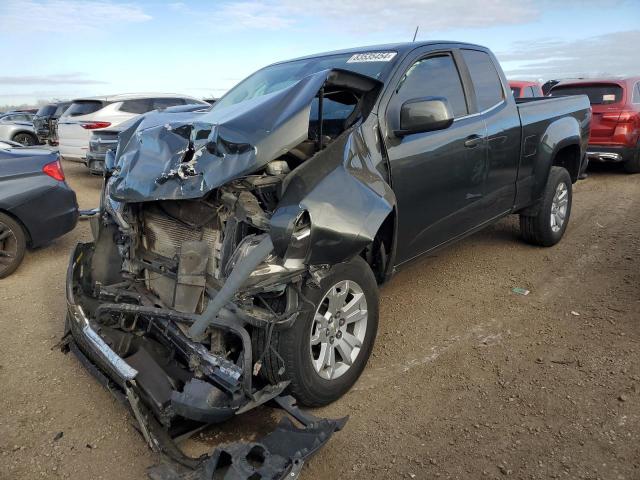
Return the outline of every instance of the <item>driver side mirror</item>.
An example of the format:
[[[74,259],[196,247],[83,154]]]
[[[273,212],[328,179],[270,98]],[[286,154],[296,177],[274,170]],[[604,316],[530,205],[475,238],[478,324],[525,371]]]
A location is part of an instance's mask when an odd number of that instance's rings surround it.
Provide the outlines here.
[[[395,136],[402,137],[411,134],[439,130],[448,128],[454,122],[454,117],[446,98],[442,97],[427,97],[409,100],[403,103],[400,112],[400,129],[394,131]]]

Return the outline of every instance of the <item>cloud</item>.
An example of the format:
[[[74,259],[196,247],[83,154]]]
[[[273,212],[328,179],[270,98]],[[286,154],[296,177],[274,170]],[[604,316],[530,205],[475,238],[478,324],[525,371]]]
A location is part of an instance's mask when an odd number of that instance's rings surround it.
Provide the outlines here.
[[[6,76],[0,76],[0,85],[85,85],[106,84],[109,82],[84,78],[86,74],[80,73],[68,73],[66,74],[36,75]]]
[[[220,25],[224,28],[229,28],[278,30],[284,28],[289,27],[295,23],[295,18],[291,15],[292,11],[286,9],[282,2],[267,2],[266,1],[249,1],[231,2],[223,4],[216,10],[215,15],[226,20]]]
[[[85,33],[103,29],[114,24],[135,23],[148,21],[152,18],[135,4],[121,3],[108,0],[1,0],[0,5],[0,31],[24,34],[37,32],[52,33]]]
[[[640,44],[640,29],[599,35],[576,40],[568,41],[549,38],[533,42],[514,42],[509,51],[496,53],[509,77],[541,78],[554,78],[640,75],[640,56],[637,49]]]
[[[355,33],[389,30],[412,30],[419,24],[421,32],[454,28],[484,27],[488,26],[526,23],[539,16],[540,10],[533,0],[522,0],[516,3],[509,0],[493,0],[469,5],[467,0],[397,0],[393,2],[386,0],[326,0],[319,2],[312,0],[248,0],[236,2],[227,2],[216,5],[216,9],[207,14],[207,18],[217,19],[216,24],[228,29],[245,28],[269,30],[277,30],[299,24],[304,20],[322,24],[324,28]]]
[[[557,8],[557,0],[487,0],[483,1],[463,0],[396,0],[392,2],[387,0],[281,0],[227,0],[216,3],[215,8],[197,7],[179,2],[169,8],[215,23],[216,28],[228,30],[246,29],[261,30],[278,30],[289,27],[313,25],[322,30],[356,34],[382,32],[412,32],[418,24],[420,28],[419,36],[455,29],[474,28],[527,24],[538,20],[544,11],[550,8]],[[613,8],[617,5],[638,0],[564,0],[563,6]]]
[[[326,0],[322,2],[283,0],[291,9],[298,5],[300,12],[309,12],[311,16],[323,16],[337,28],[355,31],[381,31],[391,29],[413,30],[419,24],[421,32],[439,31],[456,28],[471,28],[524,23],[538,17],[540,10],[534,3],[527,0],[516,2],[509,0],[496,0],[471,3],[466,0],[399,0],[392,2],[385,0],[357,0],[353,1],[335,0]]]

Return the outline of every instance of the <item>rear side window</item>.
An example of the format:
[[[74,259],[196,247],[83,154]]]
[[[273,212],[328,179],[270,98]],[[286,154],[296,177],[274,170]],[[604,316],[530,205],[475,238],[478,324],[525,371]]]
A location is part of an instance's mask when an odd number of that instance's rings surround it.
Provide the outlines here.
[[[152,103],[152,99],[148,98],[141,99],[135,99],[123,101],[121,106],[118,110],[130,113],[139,114],[145,113],[153,109]]]
[[[3,117],[3,119],[10,122],[23,121],[31,121],[32,117],[31,115],[23,114],[12,114],[14,115],[10,115]]]
[[[450,55],[443,55],[420,60],[412,65],[402,78],[396,91],[401,102],[417,98],[433,96],[447,98],[455,118],[460,117],[468,113],[464,94],[459,74],[453,59]]]
[[[496,105],[504,100],[504,95],[501,81],[496,69],[490,56],[486,53],[481,51],[462,49],[461,51],[470,73],[476,97],[478,111],[483,111]]]
[[[618,84],[588,84],[584,85],[574,85],[558,86],[553,88],[550,93],[553,96],[576,95],[587,95],[592,106],[593,105],[600,105],[617,103],[621,101],[623,96],[623,90]]]
[[[95,112],[99,110],[104,107],[104,102],[91,100],[83,100],[79,101],[74,101],[70,106],[65,112],[66,116],[78,116],[90,114]]]
[[[56,109],[53,115],[53,116],[57,118],[59,117],[69,108],[70,104],[66,103],[62,104],[57,105]]]
[[[521,91],[520,87],[511,87],[511,91],[513,95],[515,98],[519,98],[520,97],[520,93]]]
[[[632,103],[636,103],[640,104],[640,82],[637,82],[635,85],[633,92],[632,101]]]
[[[180,98],[153,98],[153,109],[162,109],[174,106],[183,105],[185,104],[184,99]]]

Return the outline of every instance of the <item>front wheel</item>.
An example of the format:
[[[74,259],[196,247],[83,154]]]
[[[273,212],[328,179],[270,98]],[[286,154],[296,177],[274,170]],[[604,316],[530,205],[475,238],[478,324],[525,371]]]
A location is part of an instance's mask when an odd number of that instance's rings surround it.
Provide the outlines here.
[[[522,237],[526,242],[536,245],[548,247],[554,245],[560,241],[566,229],[570,217],[572,202],[572,184],[570,175],[564,167],[552,166],[543,195],[536,210],[536,216],[520,214],[520,228]]]
[[[308,287],[303,290],[305,311],[301,313],[291,328],[273,333],[269,351],[265,356],[264,373],[273,381],[290,380],[289,390],[299,402],[308,406],[322,406],[337,400],[351,388],[363,371],[373,348],[378,326],[378,290],[375,277],[368,264],[359,256],[350,261],[332,266],[328,273],[320,282],[320,288]]]
[[[0,279],[6,277],[15,271],[20,264],[24,256],[26,248],[26,241],[25,234],[21,226],[12,218],[0,212]]]
[[[23,132],[24,133],[19,133],[15,135],[12,139],[14,141],[23,145],[24,146],[32,146],[37,144],[38,143],[37,138],[33,135],[32,134]]]

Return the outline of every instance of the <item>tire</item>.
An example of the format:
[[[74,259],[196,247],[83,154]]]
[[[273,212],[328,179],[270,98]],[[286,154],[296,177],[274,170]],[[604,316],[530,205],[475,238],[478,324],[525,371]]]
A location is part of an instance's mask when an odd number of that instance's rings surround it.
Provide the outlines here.
[[[624,161],[623,167],[626,172],[631,174],[640,173],[640,141],[635,149],[635,153],[633,157],[625,162]]]
[[[23,228],[12,218],[0,212],[0,278],[4,278],[8,276],[16,270],[22,261],[26,250],[26,237]]]
[[[520,228],[522,238],[527,242],[535,245],[547,247],[553,246],[560,241],[567,227],[570,217],[572,201],[572,184],[570,175],[564,167],[552,166],[543,195],[536,208],[537,212],[535,216],[520,214]],[[560,186],[564,184],[565,197],[556,199],[557,194],[561,197]],[[556,213],[552,219],[552,208]],[[564,218],[561,217],[564,212]],[[562,200],[566,197],[566,201]]]
[[[12,141],[22,144],[24,146],[30,146],[37,145],[38,141],[36,137],[32,134],[27,132],[21,132],[16,134],[12,137]]]
[[[346,393],[358,379],[364,369],[373,348],[378,327],[379,301],[378,289],[374,274],[367,263],[359,256],[350,261],[332,266],[328,273],[320,282],[320,288],[308,287],[303,288],[304,301],[300,301],[304,310],[289,329],[272,332],[271,347],[264,357],[262,373],[272,383],[284,380],[290,380],[289,391],[301,404],[312,407],[324,406],[336,400]],[[365,323],[361,320],[352,323],[347,320],[339,320],[339,314],[331,323],[323,316],[326,327],[320,328],[315,316],[317,310],[323,313],[328,304],[327,294],[335,298],[335,305],[341,305],[339,298],[346,291],[346,305],[351,305],[352,318],[366,318]],[[319,372],[314,365],[312,356],[317,356],[319,362],[322,352],[333,347],[336,368],[321,368]],[[356,338],[361,340],[360,348],[351,350],[351,365],[346,364],[341,352],[348,352],[349,341],[355,343]],[[258,336],[258,344],[264,348],[266,335],[263,330]],[[312,328],[316,334],[319,343],[311,347]],[[353,305],[361,307],[365,305],[365,313]],[[325,340],[324,344],[319,339],[321,335]],[[330,338],[325,334],[331,330]]]

